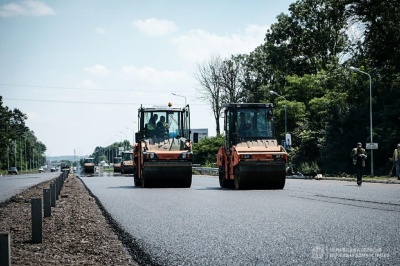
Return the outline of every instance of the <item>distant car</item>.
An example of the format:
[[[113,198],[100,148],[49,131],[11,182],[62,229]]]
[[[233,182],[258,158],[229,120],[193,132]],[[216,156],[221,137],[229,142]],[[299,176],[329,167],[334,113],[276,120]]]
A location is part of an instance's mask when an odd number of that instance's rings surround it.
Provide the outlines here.
[[[55,172],[56,170],[55,166],[54,168],[53,166],[50,170],[51,172]]]
[[[41,167],[38,169],[39,173],[43,173],[44,171],[43,167]]]
[[[18,171],[16,167],[10,167],[8,170],[8,174],[17,174],[18,176]]]

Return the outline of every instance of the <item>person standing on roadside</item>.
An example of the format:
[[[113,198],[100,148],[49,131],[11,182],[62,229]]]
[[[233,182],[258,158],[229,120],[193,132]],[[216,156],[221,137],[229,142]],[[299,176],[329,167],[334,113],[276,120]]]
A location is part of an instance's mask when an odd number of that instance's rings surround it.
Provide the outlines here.
[[[365,165],[365,161],[367,157],[367,155],[365,149],[362,148],[362,145],[359,141],[357,144],[357,147],[352,150],[351,155],[351,156],[353,160],[353,165],[357,166],[356,167],[357,177],[357,183],[360,187],[362,183],[362,181],[363,172]]]
[[[397,177],[399,181],[400,179],[400,142],[398,145],[397,143],[397,148],[394,150],[392,160],[393,164],[395,164],[396,170],[396,177]]]

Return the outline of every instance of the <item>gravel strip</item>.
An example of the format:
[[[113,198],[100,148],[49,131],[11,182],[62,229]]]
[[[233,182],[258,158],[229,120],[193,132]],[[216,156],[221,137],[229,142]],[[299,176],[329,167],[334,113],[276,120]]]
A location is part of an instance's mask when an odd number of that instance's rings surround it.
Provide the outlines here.
[[[11,240],[11,265],[137,265],[107,221],[95,200],[89,193],[79,179],[72,174],[66,179],[56,206],[52,208],[51,217],[43,218],[43,241],[39,244],[32,243],[31,222],[31,198],[43,198],[43,188],[49,188],[52,181],[48,181],[28,189],[10,199],[7,203],[0,203],[0,232],[9,232]]]

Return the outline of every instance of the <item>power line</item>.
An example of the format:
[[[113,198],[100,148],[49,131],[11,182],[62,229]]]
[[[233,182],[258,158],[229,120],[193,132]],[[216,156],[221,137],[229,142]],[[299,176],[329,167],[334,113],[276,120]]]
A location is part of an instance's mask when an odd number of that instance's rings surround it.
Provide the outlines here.
[[[2,98],[5,100],[16,101],[20,101],[39,102],[58,103],[78,104],[94,104],[113,105],[136,105],[145,104],[147,103],[141,103],[143,102],[137,103],[133,102],[129,103],[113,102],[95,102],[75,101],[55,100],[31,99],[27,99],[7,98]],[[208,104],[195,103],[193,104],[189,104],[192,105],[206,105]],[[153,103],[151,103],[149,104],[146,105],[160,105],[162,104]]]
[[[118,92],[170,92],[168,91],[153,90],[143,89],[137,90],[136,88],[135,90],[129,89],[100,89],[90,88],[70,87],[50,86],[31,85],[15,84],[4,83],[0,83],[0,86],[24,87],[25,87],[41,89],[46,89],[67,90],[78,90],[97,91]],[[183,92],[188,93],[187,89],[186,91],[178,90],[172,90],[175,92]],[[196,91],[191,91],[194,92]]]
[[[45,102],[56,103],[60,103],[79,104],[109,104],[114,105],[112,104],[119,105],[132,105],[136,103],[124,103],[100,102],[88,102],[80,101],[82,102],[74,101],[56,100],[52,100],[34,99],[26,99],[8,98],[2,98],[6,100],[17,101],[21,101],[40,102]]]

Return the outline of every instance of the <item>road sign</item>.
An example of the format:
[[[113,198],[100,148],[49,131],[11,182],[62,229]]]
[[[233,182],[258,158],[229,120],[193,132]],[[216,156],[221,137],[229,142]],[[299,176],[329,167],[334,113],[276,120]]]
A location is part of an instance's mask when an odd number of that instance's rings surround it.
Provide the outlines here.
[[[378,143],[366,143],[366,149],[378,149]]]

